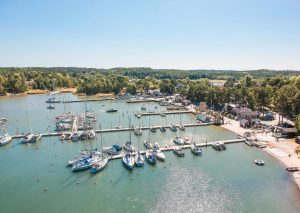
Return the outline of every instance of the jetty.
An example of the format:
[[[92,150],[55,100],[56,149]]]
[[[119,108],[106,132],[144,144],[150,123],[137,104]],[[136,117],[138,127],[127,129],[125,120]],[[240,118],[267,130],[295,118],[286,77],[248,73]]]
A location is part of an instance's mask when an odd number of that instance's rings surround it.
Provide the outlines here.
[[[153,102],[160,102],[160,99],[148,98],[144,99],[132,99],[127,101],[127,103],[138,103]]]
[[[212,145],[213,144],[218,143],[229,144],[245,142],[245,139],[230,139],[232,140],[228,140],[214,141],[210,142],[196,143],[197,146],[202,147],[207,147]],[[169,151],[173,151],[176,147],[181,147],[183,149],[190,149],[191,147],[191,145],[180,145],[182,146],[176,145],[178,146],[170,146],[162,147],[159,149],[163,152]],[[110,160],[113,160],[122,158],[125,153],[129,153],[127,152],[122,152],[121,154],[117,155],[110,156]],[[146,150],[141,150],[140,152],[141,154],[145,154],[146,152]],[[134,152],[133,155],[136,155],[137,153],[138,152]]]
[[[94,131],[97,133],[104,133],[117,132],[130,131],[134,131],[134,128],[122,128],[116,129],[118,128],[114,128],[110,129],[104,129],[100,130],[100,129]],[[182,124],[183,127],[192,127],[205,126],[212,125],[215,123],[193,123],[191,124]],[[63,132],[55,132],[51,133],[41,133],[42,137],[47,137],[60,136],[65,133]],[[151,126],[150,128],[156,128],[158,129],[162,127],[167,128],[171,128],[171,125],[161,125],[159,126]],[[22,138],[26,135],[15,135],[11,137],[14,139]],[[74,119],[73,128],[71,128],[75,130],[77,125],[76,126],[77,121],[74,121],[77,119]],[[144,127],[141,127],[142,130],[146,130],[149,129],[149,125]],[[173,125],[177,127],[177,128],[181,126],[182,125],[176,124],[178,125]]]
[[[115,100],[115,98],[113,97],[106,97],[108,98],[94,99],[89,99],[75,100],[63,101],[60,103],[71,103],[86,102],[95,102],[102,101],[111,100]]]
[[[158,112],[151,112],[143,113],[139,113],[139,115],[144,116],[152,116],[164,114],[166,115],[169,114],[186,114],[193,113],[192,111],[188,110],[183,110],[179,111],[174,111]]]

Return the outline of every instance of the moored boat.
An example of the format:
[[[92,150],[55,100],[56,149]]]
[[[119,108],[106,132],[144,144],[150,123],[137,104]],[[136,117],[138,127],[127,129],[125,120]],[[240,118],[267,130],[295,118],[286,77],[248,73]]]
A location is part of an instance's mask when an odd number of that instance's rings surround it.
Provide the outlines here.
[[[132,170],[133,170],[134,166],[134,157],[130,154],[125,154],[124,156],[123,154],[122,160],[123,164],[127,169]]]
[[[286,168],[286,171],[291,172],[296,172],[300,171],[300,168],[298,167],[290,167]]]
[[[144,158],[140,153],[139,151],[138,153],[135,157],[135,165],[138,167],[142,167],[144,164]]]
[[[172,130],[170,131],[176,132],[177,131],[177,127],[174,125],[172,125],[170,129]]]
[[[144,141],[143,143],[146,149],[153,149],[153,144],[149,141]]]
[[[108,158],[103,158],[105,157],[101,158],[95,163],[94,164],[91,169],[91,173],[93,174],[97,174],[95,173],[99,172],[105,168],[108,162]]]
[[[41,139],[42,135],[40,134],[34,134],[28,133],[28,134],[24,136],[21,140],[21,143],[24,144],[31,143],[35,143],[39,141]]]
[[[183,148],[177,147],[175,147],[173,151],[175,155],[177,155],[179,157],[184,157],[185,154],[184,153],[182,149]]]
[[[217,143],[212,144],[212,148],[214,148],[214,149],[219,151],[226,150],[225,144],[217,142]]]
[[[11,142],[12,140],[12,135],[11,137],[8,133],[4,133],[6,134],[0,136],[0,146],[3,146]]]
[[[193,154],[198,155],[202,155],[202,150],[199,145],[198,147],[194,142],[191,146],[191,150]]]
[[[160,131],[162,132],[166,132],[166,128],[164,127],[160,127]]]
[[[156,164],[156,157],[154,152],[152,151],[154,150],[147,150],[145,156],[146,156],[146,160],[149,164],[154,165]]]
[[[128,151],[133,152],[135,151],[135,147],[132,145],[131,141],[127,141],[123,147],[124,149]]]
[[[184,145],[184,141],[181,137],[177,136],[173,139],[173,142],[178,145]]]

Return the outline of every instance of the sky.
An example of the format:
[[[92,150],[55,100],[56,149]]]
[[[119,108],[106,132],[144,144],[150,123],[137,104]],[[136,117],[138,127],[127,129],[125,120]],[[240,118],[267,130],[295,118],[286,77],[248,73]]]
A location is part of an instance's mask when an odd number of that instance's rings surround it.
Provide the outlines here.
[[[63,66],[104,68],[123,67],[141,67],[187,69],[221,69],[244,70],[257,69],[300,70],[300,0],[295,0],[0,0],[0,66],[17,66],[21,67],[34,66],[56,67]]]

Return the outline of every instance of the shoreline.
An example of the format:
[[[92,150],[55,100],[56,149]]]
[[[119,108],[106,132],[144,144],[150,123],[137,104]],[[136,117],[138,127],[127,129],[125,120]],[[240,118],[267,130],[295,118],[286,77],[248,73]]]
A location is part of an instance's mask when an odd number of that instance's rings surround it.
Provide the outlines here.
[[[267,148],[263,148],[264,151],[273,157],[284,165],[288,167],[300,167],[300,160],[294,150],[299,145],[294,142],[294,139],[290,139],[280,138],[277,142],[273,136],[272,138],[272,133],[255,133],[256,136],[259,141],[268,143],[267,144]],[[222,127],[226,129],[239,135],[243,135],[246,132],[254,132],[250,129],[245,129],[239,126],[239,122],[234,120],[232,120],[224,116],[224,120],[225,124],[220,127]],[[290,174],[293,178],[300,191],[300,172],[289,172]],[[274,121],[272,122],[276,122],[278,121]]]

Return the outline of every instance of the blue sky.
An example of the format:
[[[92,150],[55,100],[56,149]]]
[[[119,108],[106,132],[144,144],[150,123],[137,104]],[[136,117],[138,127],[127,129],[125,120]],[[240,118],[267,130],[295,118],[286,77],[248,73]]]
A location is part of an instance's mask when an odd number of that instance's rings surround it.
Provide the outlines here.
[[[135,67],[139,66],[159,68],[202,69],[234,69],[241,70],[266,68],[271,69],[287,69],[300,70],[300,0],[294,0],[129,0],[0,0],[0,66],[70,66],[103,68],[120,67]]]

